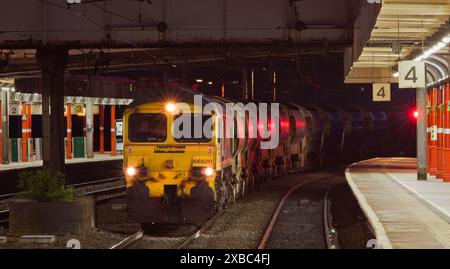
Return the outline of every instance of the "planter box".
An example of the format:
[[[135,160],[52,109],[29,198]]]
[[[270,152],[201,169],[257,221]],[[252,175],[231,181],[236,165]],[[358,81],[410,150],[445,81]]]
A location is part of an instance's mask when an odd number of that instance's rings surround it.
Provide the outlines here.
[[[66,234],[71,233],[76,234],[85,232],[95,228],[95,199],[91,197],[81,197],[72,202],[39,202],[28,200],[17,199],[10,202],[9,207],[10,212],[9,219],[9,232],[15,234]]]

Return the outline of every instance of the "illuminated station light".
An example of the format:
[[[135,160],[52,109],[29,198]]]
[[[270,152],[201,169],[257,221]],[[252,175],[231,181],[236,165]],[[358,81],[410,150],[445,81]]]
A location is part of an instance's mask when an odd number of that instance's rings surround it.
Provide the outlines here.
[[[450,35],[445,37],[442,40],[432,47],[424,52],[419,56],[414,59],[414,61],[421,61],[425,60],[431,56],[437,53],[450,44]],[[399,73],[397,72],[392,75],[396,78],[399,77]]]
[[[421,55],[414,59],[414,61],[421,61],[426,59],[432,55],[435,54],[444,48],[449,44],[450,44],[450,36],[445,36],[441,41],[431,48],[426,51]]]

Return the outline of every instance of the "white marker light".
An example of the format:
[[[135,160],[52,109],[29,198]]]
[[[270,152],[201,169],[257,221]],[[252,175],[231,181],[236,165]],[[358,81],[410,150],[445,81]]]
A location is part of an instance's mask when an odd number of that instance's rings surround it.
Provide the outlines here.
[[[135,176],[137,171],[136,172],[136,168],[132,167],[128,167],[126,170],[126,174],[129,176]]]
[[[212,176],[214,172],[213,168],[207,167],[209,168],[205,168],[204,171],[204,175],[210,177],[208,176]]]

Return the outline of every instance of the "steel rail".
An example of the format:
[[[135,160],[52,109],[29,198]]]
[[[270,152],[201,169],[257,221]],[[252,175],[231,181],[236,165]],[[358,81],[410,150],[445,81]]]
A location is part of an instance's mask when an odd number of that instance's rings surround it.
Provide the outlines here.
[[[332,241],[333,235],[329,233],[331,232],[330,225],[331,224],[328,217],[329,209],[330,209],[329,202],[329,195],[332,190],[338,185],[343,183],[344,182],[339,182],[329,187],[326,192],[325,195],[323,202],[323,214],[324,232],[324,236],[327,248],[328,249],[334,249],[338,248],[338,245],[333,243]]]
[[[105,179],[90,181],[82,183],[72,184],[67,185],[67,187],[77,188],[82,187],[93,186],[106,183],[112,182],[118,180],[123,179],[122,175],[121,177],[114,177]],[[8,193],[10,194],[6,194],[0,195],[0,200],[4,200],[9,199],[17,195],[19,193]]]
[[[140,240],[144,236],[144,232],[141,230],[134,234],[130,235],[120,242],[109,248],[112,249],[124,249],[128,247],[130,245]]]
[[[222,217],[223,211],[221,211],[221,213],[216,214],[202,226],[180,243],[176,248],[179,249],[184,249],[191,243],[195,240],[197,239],[203,234],[210,229],[210,228],[221,215]]]
[[[80,195],[83,196],[94,196],[97,204],[99,203],[103,203],[110,200],[117,198],[122,197],[126,195],[126,188],[125,184],[120,186],[113,187],[87,192]],[[9,211],[7,208],[6,210],[0,211],[0,226],[4,226],[8,224],[9,220]]]
[[[337,174],[333,174],[331,175],[325,176],[309,180],[298,184],[293,187],[282,197],[277,206],[270,219],[263,235],[260,240],[259,245],[258,243],[257,249],[264,249],[269,239],[277,221],[281,211],[284,206],[285,203],[290,196],[296,192],[303,188],[307,185],[311,183],[319,181],[329,177],[335,176]]]

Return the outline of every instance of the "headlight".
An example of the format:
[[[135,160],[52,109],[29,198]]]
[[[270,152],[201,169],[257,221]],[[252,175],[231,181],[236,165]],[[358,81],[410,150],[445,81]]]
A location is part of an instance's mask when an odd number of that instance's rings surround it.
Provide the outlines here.
[[[166,111],[170,113],[174,112],[175,108],[175,105],[172,103],[167,103],[165,107]]]
[[[208,168],[204,168],[203,170],[203,174],[208,177],[213,175],[214,171],[214,169],[209,167]]]
[[[136,168],[132,167],[128,167],[126,170],[126,174],[129,176],[135,176],[137,172]]]

